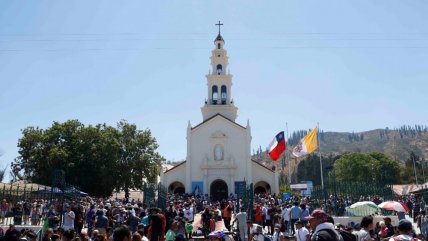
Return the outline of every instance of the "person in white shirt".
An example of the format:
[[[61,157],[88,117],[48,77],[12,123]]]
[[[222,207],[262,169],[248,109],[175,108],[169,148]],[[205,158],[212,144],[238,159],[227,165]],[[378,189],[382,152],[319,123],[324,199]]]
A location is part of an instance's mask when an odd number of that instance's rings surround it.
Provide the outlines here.
[[[295,226],[297,231],[296,230],[295,237],[296,237],[296,241],[308,241],[310,240],[310,236],[309,232],[305,226],[304,228],[302,221],[299,220],[295,222]]]
[[[240,212],[239,213],[235,215],[235,218],[232,223],[232,227],[237,221],[238,225],[237,225],[239,232],[239,236],[241,241],[246,241],[248,240],[246,235],[247,231],[247,227],[246,224],[248,216],[247,215],[244,208],[241,208]]]
[[[290,228],[289,230],[290,214],[290,208],[287,206],[285,204],[282,210],[282,213],[281,214],[283,219],[285,230],[285,231],[288,235]]]
[[[270,223],[268,223],[268,219],[270,222],[270,217],[268,213],[268,206],[267,208],[265,203],[263,206],[262,204],[262,210],[264,218],[263,223],[263,228],[264,230],[267,225],[268,227],[268,233],[270,230],[269,231]]]
[[[74,229],[74,225],[75,213],[72,211],[70,206],[67,206],[66,209],[66,211],[64,215],[64,221],[63,226],[64,230]]]
[[[183,211],[184,213],[184,218],[186,218],[190,221],[188,222],[193,222],[194,217],[194,213],[193,208],[190,204],[186,203],[185,203]]]
[[[254,228],[250,231],[252,231],[252,241],[264,241],[264,231],[262,226],[260,225],[254,224],[258,226],[256,226],[256,230],[254,233]]]
[[[403,219],[399,221],[398,226],[399,235],[394,237],[392,237],[388,240],[391,241],[399,241],[397,240],[403,241],[420,240],[418,239],[414,239],[413,236],[413,227],[411,222],[406,219]]]
[[[281,232],[280,231],[280,225],[278,224],[276,224],[274,228],[274,231],[272,237],[272,241],[282,241],[284,237],[283,233]]]

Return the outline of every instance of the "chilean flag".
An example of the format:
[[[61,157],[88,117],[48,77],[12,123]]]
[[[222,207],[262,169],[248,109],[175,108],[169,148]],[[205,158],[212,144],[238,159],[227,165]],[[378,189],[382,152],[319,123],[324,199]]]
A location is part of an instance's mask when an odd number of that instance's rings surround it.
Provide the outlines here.
[[[282,131],[278,133],[272,141],[269,146],[269,155],[271,159],[275,161],[279,158],[282,153],[282,152],[286,150],[286,143],[283,130]]]

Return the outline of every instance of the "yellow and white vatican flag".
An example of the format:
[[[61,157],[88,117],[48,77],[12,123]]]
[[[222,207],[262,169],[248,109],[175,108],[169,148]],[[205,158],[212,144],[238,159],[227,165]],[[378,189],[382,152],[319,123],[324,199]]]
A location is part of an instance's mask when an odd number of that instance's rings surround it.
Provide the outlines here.
[[[317,128],[315,128],[309,132],[305,137],[300,140],[298,144],[294,147],[292,152],[295,157],[300,157],[305,155],[311,153],[317,149]]]

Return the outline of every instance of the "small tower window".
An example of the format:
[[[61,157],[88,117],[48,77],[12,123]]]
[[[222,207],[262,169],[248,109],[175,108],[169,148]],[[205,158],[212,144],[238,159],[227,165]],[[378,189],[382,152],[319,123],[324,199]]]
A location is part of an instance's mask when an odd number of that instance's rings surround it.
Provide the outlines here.
[[[219,75],[222,73],[222,65],[220,64],[218,64],[216,68],[218,76]]]
[[[221,49],[221,44],[219,42],[217,45],[218,50],[219,49]]]
[[[221,88],[221,104],[224,104],[222,105],[226,104],[227,96],[227,87],[224,85],[222,85]]]
[[[212,104],[215,105],[217,104],[218,96],[218,88],[215,84],[213,87],[212,85]]]

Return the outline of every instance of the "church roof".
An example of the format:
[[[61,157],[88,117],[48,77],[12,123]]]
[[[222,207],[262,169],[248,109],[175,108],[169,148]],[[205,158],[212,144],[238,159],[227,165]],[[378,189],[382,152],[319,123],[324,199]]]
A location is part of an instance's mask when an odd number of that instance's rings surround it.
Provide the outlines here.
[[[211,117],[200,123],[192,128],[191,129],[193,130],[213,119],[218,116],[219,116],[227,120],[241,128],[246,129],[245,127],[233,121],[222,115],[218,113],[217,114]]]
[[[175,166],[165,171],[164,173],[166,173],[182,165],[186,163],[186,161],[184,161]]]
[[[225,42],[223,38],[220,34],[221,33],[219,33],[215,40],[216,41],[221,41]]]

